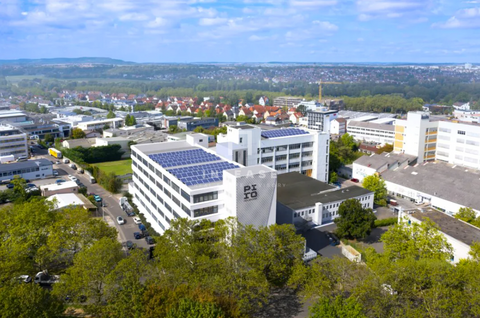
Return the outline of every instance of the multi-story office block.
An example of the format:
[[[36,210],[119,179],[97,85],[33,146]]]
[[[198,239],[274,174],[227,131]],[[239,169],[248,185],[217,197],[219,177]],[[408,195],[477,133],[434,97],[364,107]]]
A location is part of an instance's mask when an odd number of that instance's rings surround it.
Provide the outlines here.
[[[480,169],[480,125],[469,123],[461,123],[444,120],[431,120],[429,113],[419,112],[409,112],[407,116],[407,120],[401,121],[397,121],[395,129],[395,145],[394,150],[418,157],[418,162],[422,162],[432,160],[439,160],[458,165]]]
[[[9,125],[5,125],[0,127],[0,157],[12,155],[16,158],[21,157],[28,157],[27,140],[27,135],[16,128]]]
[[[393,144],[395,140],[395,126],[393,125],[376,123],[364,121],[355,121],[353,120],[348,122],[347,133],[359,141],[366,142],[371,142],[382,145],[387,144]]]
[[[207,219],[214,221],[230,217],[237,217],[240,223],[258,226],[266,226],[276,223],[276,205],[277,174],[273,169],[260,165],[245,167],[238,163],[223,159],[207,149],[194,145],[199,140],[189,141],[136,145],[131,147],[132,153],[133,182],[130,186],[130,190],[139,209],[157,232],[162,233],[169,228],[172,219],[181,218],[187,218],[196,220]]]
[[[331,121],[337,118],[338,114],[338,110],[329,110],[325,108],[323,109],[319,109],[307,112],[307,117],[308,123],[307,128],[309,129],[323,131],[329,133],[330,129]]]
[[[259,126],[245,125],[228,126],[227,134],[221,134],[217,136],[217,142],[216,150],[217,154],[227,159],[241,164],[247,166],[262,164],[274,169],[279,173],[296,172],[302,173],[324,182],[328,182],[329,146],[329,134],[321,131],[295,128],[288,128],[265,130]]]

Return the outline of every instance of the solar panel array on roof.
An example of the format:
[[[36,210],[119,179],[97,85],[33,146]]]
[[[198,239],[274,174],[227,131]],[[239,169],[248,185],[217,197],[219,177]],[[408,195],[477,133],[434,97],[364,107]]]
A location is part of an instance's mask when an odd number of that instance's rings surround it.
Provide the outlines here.
[[[240,167],[236,165],[228,162],[221,162],[217,163],[207,164],[187,167],[170,169],[169,172],[182,182],[188,186],[223,181],[223,171],[225,170],[238,168]]]
[[[148,155],[151,159],[165,168],[178,166],[192,164],[196,164],[201,163],[221,160],[221,158],[215,155],[209,153],[201,149],[192,149],[194,150],[188,150],[171,152],[155,154]]]
[[[309,133],[305,131],[297,128],[290,128],[288,129],[282,129],[266,131],[262,131],[261,136],[265,138],[274,138],[291,136],[307,134]]]

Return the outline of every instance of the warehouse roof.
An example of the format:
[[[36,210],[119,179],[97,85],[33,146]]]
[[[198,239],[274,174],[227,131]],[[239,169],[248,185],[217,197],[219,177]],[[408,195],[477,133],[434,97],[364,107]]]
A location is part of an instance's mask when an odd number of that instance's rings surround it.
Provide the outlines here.
[[[417,158],[414,156],[404,154],[384,153],[378,155],[374,154],[370,156],[362,156],[356,160],[355,160],[354,164],[357,164],[377,170],[384,166],[386,164],[391,165],[397,163],[397,162],[401,164],[405,162],[405,161],[412,162]]]
[[[414,190],[464,206],[470,207],[480,211],[480,197],[477,192],[471,190],[480,188],[480,173],[474,169],[462,167],[441,162],[436,162],[416,165],[384,172],[381,176],[385,181],[400,185]]]
[[[353,186],[341,189],[329,185],[325,183],[302,174],[295,172],[289,172],[291,173],[279,174],[277,177],[277,201],[284,205],[296,210],[314,206],[317,203],[326,203],[335,202],[352,198],[362,195],[368,194],[373,192],[361,187]]]
[[[437,224],[442,232],[468,245],[471,245],[475,242],[480,242],[480,229],[476,227],[466,223],[446,214],[431,208],[427,208],[422,211],[416,210],[410,215],[418,220],[422,221],[426,218],[430,219],[436,224]]]

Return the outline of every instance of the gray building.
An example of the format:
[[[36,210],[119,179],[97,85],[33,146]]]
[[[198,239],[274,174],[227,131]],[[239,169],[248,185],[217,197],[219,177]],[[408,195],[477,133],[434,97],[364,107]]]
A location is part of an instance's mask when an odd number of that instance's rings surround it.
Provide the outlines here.
[[[178,128],[182,129],[186,129],[188,131],[192,131],[196,129],[194,128],[200,127],[204,127],[202,128],[207,129],[211,127],[218,127],[218,122],[219,124],[218,118],[214,118],[209,117],[205,118],[199,118],[183,119],[179,120],[177,124]]]
[[[297,227],[302,227],[305,223],[322,224],[327,224],[332,222],[338,215],[338,209],[341,203],[348,199],[356,199],[361,203],[364,208],[373,208],[374,194],[373,192],[358,186],[352,186],[340,189],[304,175],[294,172],[281,174],[277,176],[278,183],[277,186],[277,215],[276,219],[278,224],[293,224]]]
[[[31,160],[20,162],[8,164],[0,164],[0,181],[13,179],[16,176],[26,179],[30,180],[37,179],[41,179],[53,176],[53,163],[46,159],[38,159],[36,160]]]

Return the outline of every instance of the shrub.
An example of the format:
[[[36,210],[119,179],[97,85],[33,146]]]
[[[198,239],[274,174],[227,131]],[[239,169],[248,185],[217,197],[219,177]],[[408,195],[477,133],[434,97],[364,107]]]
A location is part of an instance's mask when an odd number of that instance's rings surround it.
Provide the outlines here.
[[[394,225],[398,223],[398,219],[397,217],[394,217],[390,218],[378,220],[375,220],[374,225],[374,227],[378,227],[389,226]]]

